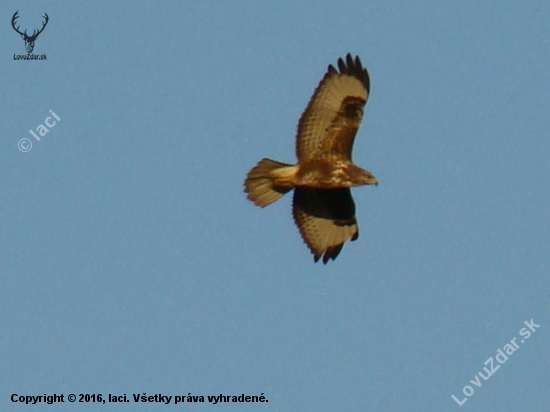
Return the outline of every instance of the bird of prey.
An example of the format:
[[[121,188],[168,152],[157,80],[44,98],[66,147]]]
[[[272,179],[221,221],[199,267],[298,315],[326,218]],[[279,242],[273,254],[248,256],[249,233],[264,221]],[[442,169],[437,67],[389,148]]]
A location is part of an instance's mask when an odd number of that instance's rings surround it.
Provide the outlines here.
[[[358,56],[354,57],[348,53],[345,59],[338,58],[338,69],[331,65],[315,90],[298,123],[296,142],[296,152],[298,163],[294,165],[265,158],[249,171],[244,182],[244,190],[249,200],[259,207],[266,207],[294,188],[292,213],[294,220],[304,241],[312,252],[316,263],[321,257],[325,264],[338,256],[346,241],[358,239],[358,225],[355,213],[355,204],[350,191],[351,187],[365,185],[377,185],[378,181],[372,173],[359,167],[352,162],[352,150],[355,137],[362,120],[363,112],[370,90],[369,74]]]

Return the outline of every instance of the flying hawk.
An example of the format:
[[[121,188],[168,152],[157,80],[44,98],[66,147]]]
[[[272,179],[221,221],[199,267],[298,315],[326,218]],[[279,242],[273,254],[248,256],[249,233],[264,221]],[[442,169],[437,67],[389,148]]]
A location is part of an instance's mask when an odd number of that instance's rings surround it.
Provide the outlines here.
[[[298,163],[293,165],[264,158],[250,170],[244,182],[246,197],[260,207],[264,207],[274,202],[293,189],[293,217],[303,239],[313,254],[315,263],[322,257],[325,264],[338,256],[346,241],[358,239],[358,226],[355,214],[355,205],[349,188],[362,185],[377,185],[378,181],[372,173],[357,166],[352,161],[352,150],[355,136],[362,120],[363,112],[370,90],[369,74],[358,56],[354,57],[348,53],[345,59],[338,58],[338,71],[333,65],[329,65],[326,74],[317,87],[299,121],[296,139],[296,152]]]

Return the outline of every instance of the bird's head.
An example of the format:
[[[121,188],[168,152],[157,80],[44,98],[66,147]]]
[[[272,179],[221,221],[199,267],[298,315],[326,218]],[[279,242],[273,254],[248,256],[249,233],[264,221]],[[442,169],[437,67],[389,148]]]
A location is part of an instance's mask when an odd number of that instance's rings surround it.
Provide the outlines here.
[[[361,185],[374,185],[378,186],[378,181],[376,177],[370,172],[366,170],[359,168],[359,173],[357,174],[358,182]]]

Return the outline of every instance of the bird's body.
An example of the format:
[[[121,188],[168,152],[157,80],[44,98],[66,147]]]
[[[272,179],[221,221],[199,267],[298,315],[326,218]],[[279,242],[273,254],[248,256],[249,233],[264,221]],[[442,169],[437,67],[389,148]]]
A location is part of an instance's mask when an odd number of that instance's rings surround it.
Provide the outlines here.
[[[370,177],[368,172],[349,161],[338,159],[332,159],[328,157],[320,157],[299,163],[295,165],[288,165],[271,170],[269,174],[274,185],[281,188],[291,188],[300,186],[326,189],[338,187],[343,188],[349,188],[366,184],[370,184]]]
[[[264,158],[249,172],[244,184],[249,199],[262,208],[277,200],[294,188],[293,207],[293,217],[305,242],[313,253],[316,262],[322,255],[324,263],[337,257],[346,241],[358,239],[358,228],[355,216],[355,206],[349,189],[356,186],[378,184],[376,178],[369,172],[355,165],[351,158],[354,139],[363,117],[363,111],[370,90],[370,79],[359,58],[347,54],[346,61],[338,59],[339,73],[331,64],[315,91],[299,121],[296,143],[297,164],[293,165]]]

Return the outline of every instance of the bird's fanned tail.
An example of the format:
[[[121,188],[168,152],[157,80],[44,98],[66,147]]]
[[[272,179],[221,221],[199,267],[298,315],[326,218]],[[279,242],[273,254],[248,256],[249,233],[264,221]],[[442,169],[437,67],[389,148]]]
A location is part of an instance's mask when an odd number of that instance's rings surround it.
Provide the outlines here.
[[[248,173],[244,183],[245,188],[244,191],[249,195],[246,197],[260,207],[264,207],[276,201],[293,188],[292,182],[295,174],[295,167],[289,164],[276,161],[268,158],[264,158],[254,167]]]

